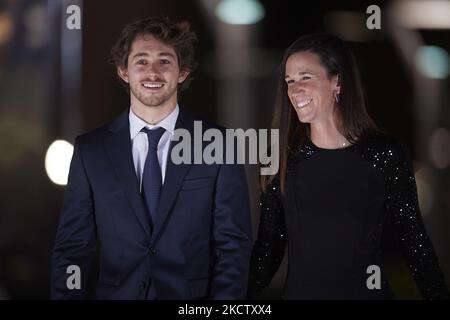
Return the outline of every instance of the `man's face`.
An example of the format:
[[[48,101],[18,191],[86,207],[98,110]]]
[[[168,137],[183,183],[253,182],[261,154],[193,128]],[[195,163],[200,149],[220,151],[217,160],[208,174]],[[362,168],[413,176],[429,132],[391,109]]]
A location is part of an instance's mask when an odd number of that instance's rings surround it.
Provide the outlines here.
[[[173,47],[162,42],[149,35],[137,37],[132,44],[131,51],[128,57],[128,66],[125,68],[118,68],[118,73],[121,78],[130,85],[130,89],[131,105],[138,107],[161,108],[165,107],[170,108],[175,106],[177,102],[177,85],[185,80],[189,73],[186,71],[180,71],[177,56]]]

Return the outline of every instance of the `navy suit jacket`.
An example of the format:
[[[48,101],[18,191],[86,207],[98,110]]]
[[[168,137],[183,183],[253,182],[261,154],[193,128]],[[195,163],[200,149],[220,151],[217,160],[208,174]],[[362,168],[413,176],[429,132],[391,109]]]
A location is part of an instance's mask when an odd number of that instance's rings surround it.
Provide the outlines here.
[[[95,254],[98,249],[99,268],[94,297],[100,299],[148,299],[149,286],[158,299],[242,299],[246,295],[251,244],[251,222],[245,171],[243,165],[211,164],[186,164],[176,165],[171,162],[169,153],[165,179],[157,215],[153,227],[141,196],[133,163],[128,114],[128,109],[109,124],[76,138],[74,151],[53,253],[51,294],[53,299],[87,299],[87,288]],[[67,269],[71,264],[80,267],[81,289],[68,289],[67,280],[71,275]],[[175,127],[187,129],[193,135],[193,118],[181,110]],[[203,121],[203,130],[208,128]]]

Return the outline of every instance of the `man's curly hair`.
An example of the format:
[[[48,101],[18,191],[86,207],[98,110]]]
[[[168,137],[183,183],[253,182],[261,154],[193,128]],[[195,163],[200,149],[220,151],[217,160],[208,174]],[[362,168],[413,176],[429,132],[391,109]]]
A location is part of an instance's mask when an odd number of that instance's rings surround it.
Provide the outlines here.
[[[125,68],[128,66],[128,59],[132,45],[136,38],[141,36],[150,35],[162,42],[173,47],[177,55],[180,70],[187,71],[191,73],[194,71],[198,64],[195,60],[195,52],[194,45],[197,40],[197,36],[190,28],[190,24],[187,22],[174,23],[165,17],[153,17],[136,21],[126,25],[122,31],[121,35],[112,48],[111,53],[111,58],[112,62],[116,67]],[[184,83],[183,88],[187,86],[190,79],[187,79]],[[123,81],[120,82],[128,88],[128,84]]]

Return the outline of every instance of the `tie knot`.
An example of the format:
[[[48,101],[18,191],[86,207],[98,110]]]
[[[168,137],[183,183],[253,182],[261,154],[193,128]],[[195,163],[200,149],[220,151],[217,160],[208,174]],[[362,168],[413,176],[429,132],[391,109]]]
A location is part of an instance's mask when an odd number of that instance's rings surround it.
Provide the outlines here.
[[[152,130],[148,129],[149,128],[144,127],[141,131],[146,133],[148,138],[149,148],[150,149],[157,149],[158,144],[161,137],[165,131],[165,129],[161,127],[156,128]]]

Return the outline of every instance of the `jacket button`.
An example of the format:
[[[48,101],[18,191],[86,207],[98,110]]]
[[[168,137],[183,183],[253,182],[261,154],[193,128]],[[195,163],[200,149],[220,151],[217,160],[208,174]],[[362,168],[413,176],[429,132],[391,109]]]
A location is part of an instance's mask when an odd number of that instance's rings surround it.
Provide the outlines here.
[[[156,249],[152,247],[151,249],[150,247],[149,253],[154,256],[155,254],[156,256],[157,250]]]

